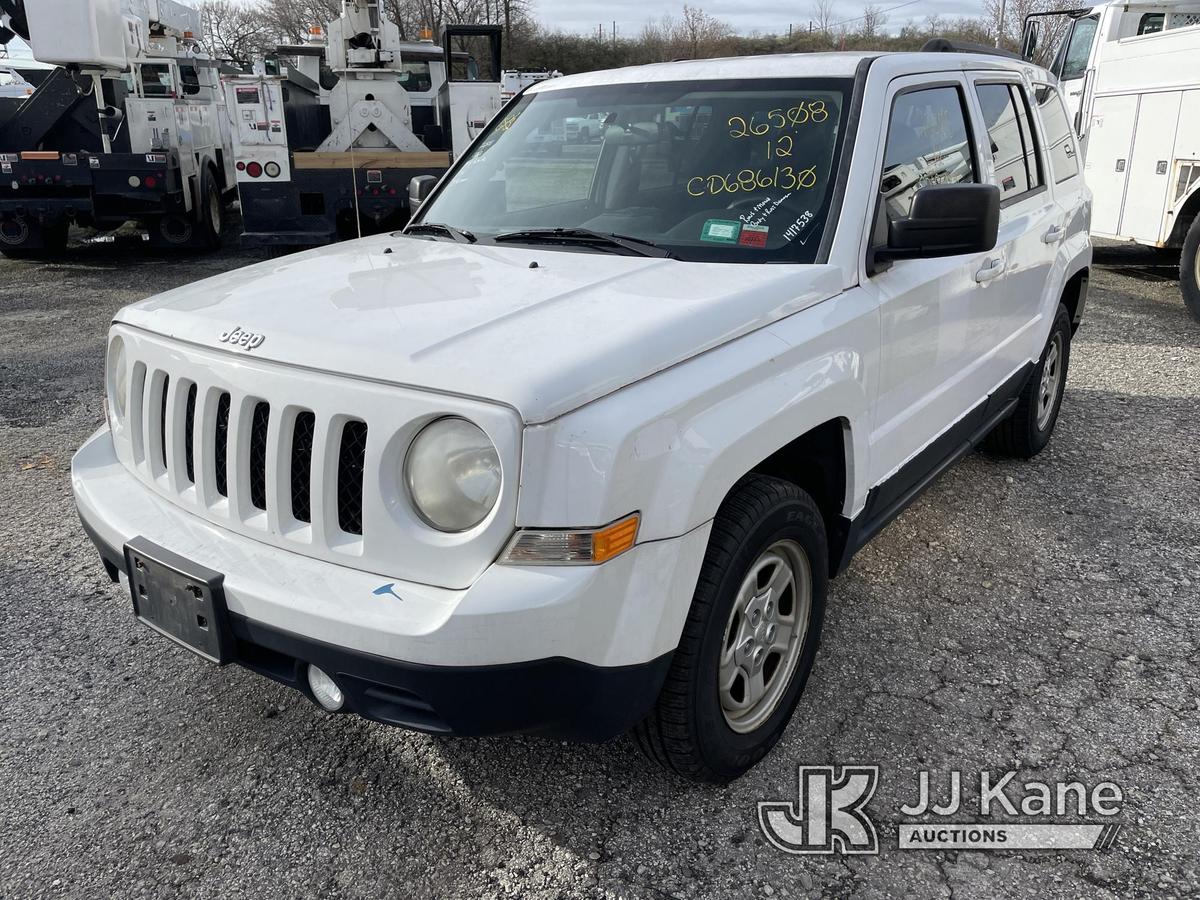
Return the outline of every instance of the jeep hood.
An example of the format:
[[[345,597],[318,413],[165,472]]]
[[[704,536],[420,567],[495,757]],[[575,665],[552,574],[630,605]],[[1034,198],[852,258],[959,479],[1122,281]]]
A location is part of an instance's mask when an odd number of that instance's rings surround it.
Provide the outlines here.
[[[840,292],[840,271],[833,266],[717,265],[538,247],[486,246],[386,235],[341,244],[239,269],[161,294],[120,311],[117,321],[181,341],[282,363],[496,401],[514,407],[527,423],[543,422]],[[218,339],[235,328],[264,336],[252,351]]]

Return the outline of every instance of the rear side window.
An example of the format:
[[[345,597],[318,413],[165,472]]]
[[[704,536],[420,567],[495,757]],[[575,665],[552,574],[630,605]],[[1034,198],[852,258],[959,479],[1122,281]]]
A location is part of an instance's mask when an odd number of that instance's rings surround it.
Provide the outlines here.
[[[1035,96],[1047,144],[1047,149],[1052,173],[1056,183],[1061,182],[1078,174],[1079,170],[1074,134],[1069,122],[1061,96],[1055,88],[1047,85],[1038,85]]]
[[[880,188],[889,219],[895,221],[909,216],[916,192],[927,185],[969,183],[978,181],[961,91],[955,86],[940,86],[904,92],[895,98],[888,129]]]
[[[995,173],[995,182],[1001,190],[1002,201],[1008,201],[1022,196],[1043,186],[1039,154],[1024,93],[1017,84],[978,84],[976,89],[988,134]]]

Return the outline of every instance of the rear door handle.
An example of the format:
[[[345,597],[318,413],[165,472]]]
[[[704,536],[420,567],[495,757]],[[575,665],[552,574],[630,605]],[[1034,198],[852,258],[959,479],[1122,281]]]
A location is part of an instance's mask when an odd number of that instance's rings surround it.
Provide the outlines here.
[[[993,258],[986,261],[983,267],[976,272],[975,279],[977,283],[986,283],[996,278],[1002,274],[1005,268],[1005,262],[1003,258]]]
[[[1056,243],[1064,238],[1065,232],[1065,228],[1058,226],[1052,226],[1042,237],[1043,243],[1049,244]]]

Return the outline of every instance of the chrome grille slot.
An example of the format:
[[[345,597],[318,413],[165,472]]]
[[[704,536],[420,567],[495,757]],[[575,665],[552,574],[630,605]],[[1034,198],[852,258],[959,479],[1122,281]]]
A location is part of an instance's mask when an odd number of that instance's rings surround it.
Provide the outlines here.
[[[228,468],[227,464],[229,437],[229,422],[231,402],[230,394],[226,392],[220,395],[217,406],[214,434],[213,452],[216,492],[223,497],[228,497]]]
[[[363,535],[363,479],[368,427],[365,422],[358,420],[348,420],[343,424],[339,449],[337,473],[337,502],[338,524],[342,531],[354,535]]]
[[[292,436],[290,466],[290,476],[292,515],[298,522],[311,523],[311,478],[313,445],[315,434],[315,414],[309,411],[302,411],[296,415]]]
[[[198,390],[195,383],[191,383],[188,390],[185,408],[184,425],[184,449],[186,476],[187,483],[195,484],[195,466],[194,443],[195,419],[197,395]]]
[[[249,478],[251,502],[254,507],[265,511],[267,506],[266,489],[267,440],[270,413],[270,405],[265,402],[258,402],[254,408],[251,425],[249,455]]]

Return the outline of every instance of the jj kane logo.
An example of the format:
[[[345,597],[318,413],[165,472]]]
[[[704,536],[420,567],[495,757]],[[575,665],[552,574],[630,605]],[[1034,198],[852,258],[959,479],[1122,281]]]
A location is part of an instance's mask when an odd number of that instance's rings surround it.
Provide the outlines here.
[[[265,335],[246,331],[237,326],[230,330],[222,333],[219,337],[219,341],[251,351],[261,346],[265,339]]]
[[[1011,849],[1106,850],[1114,844],[1121,825],[1111,820],[1119,814],[1124,794],[1119,786],[1106,780],[1089,788],[1079,781],[1015,783],[1016,771],[998,773],[985,770],[978,774],[978,806],[970,810],[964,800],[962,772],[951,771],[943,803],[933,796],[929,771],[918,772],[916,800],[898,807],[898,848],[904,850],[970,849],[975,850]],[[797,801],[766,801],[758,803],[758,823],[765,837],[774,847],[792,854],[876,854],[880,851],[876,828],[866,810],[881,777],[878,766],[799,766]],[[994,816],[1022,817],[1039,821],[997,821]],[[975,821],[944,821],[959,815],[970,815]],[[1080,821],[1086,817],[1109,821]]]

